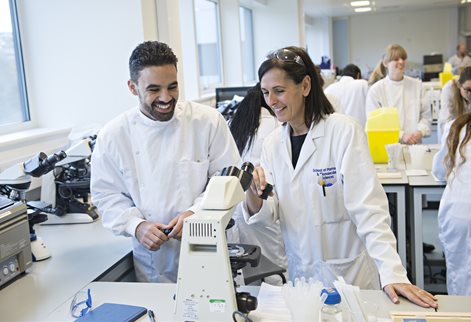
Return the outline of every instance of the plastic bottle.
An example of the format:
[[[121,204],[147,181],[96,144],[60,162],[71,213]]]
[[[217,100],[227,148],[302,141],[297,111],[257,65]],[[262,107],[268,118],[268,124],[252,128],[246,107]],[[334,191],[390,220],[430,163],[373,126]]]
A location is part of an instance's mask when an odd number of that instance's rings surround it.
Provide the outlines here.
[[[342,316],[341,307],[340,309],[341,296],[335,288],[323,288],[320,295],[326,294],[327,296],[321,309],[321,322],[343,322]]]

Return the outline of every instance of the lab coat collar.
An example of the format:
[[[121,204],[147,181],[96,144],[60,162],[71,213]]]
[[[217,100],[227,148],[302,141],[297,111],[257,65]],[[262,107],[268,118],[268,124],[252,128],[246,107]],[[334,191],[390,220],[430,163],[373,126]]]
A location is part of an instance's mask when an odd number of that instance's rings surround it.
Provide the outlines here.
[[[339,80],[339,82],[345,83],[346,82],[350,82],[356,80],[353,77],[349,76],[342,76]]]
[[[138,115],[137,117],[139,121],[140,122],[144,125],[155,128],[164,128],[174,123],[177,117],[177,116],[181,111],[181,106],[177,101],[177,104],[175,108],[174,114],[170,120],[165,122],[153,120],[149,118],[140,110],[139,105],[137,108]]]
[[[402,80],[397,81],[393,80],[387,75],[385,79],[386,79],[387,82],[393,85],[401,85],[403,84],[406,77],[405,74],[402,79]]]
[[[326,119],[321,119],[317,125],[312,124],[308,132],[301,150],[297,163],[296,167],[293,171],[292,181],[301,171],[304,166],[315,152],[317,148],[314,140],[321,137],[325,136],[325,127]],[[291,145],[290,138],[290,127],[287,123],[284,127],[282,140],[284,148],[287,150],[283,153],[285,161],[290,165],[289,168],[293,170],[292,163]]]

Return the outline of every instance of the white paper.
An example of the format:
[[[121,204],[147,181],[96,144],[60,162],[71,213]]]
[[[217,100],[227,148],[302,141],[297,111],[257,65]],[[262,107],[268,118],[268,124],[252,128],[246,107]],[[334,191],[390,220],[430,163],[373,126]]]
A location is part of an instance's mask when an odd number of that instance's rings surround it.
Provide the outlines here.
[[[406,175],[409,176],[425,176],[427,175],[427,171],[423,169],[407,169],[409,170],[405,170]]]

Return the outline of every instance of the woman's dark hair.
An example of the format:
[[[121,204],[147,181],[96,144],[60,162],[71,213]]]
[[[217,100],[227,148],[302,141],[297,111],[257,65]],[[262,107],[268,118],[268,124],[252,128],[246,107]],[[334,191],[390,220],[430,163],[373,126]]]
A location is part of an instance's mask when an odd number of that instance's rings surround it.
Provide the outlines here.
[[[311,91],[305,99],[305,106],[304,119],[308,129],[312,123],[316,124],[328,115],[333,113],[335,111],[325,95],[321,86],[322,82],[314,64],[306,51],[303,48],[292,46],[282,48],[294,53],[299,56],[304,64],[294,61],[281,60],[275,56],[268,58],[261,65],[258,70],[258,76],[260,81],[265,73],[274,68],[278,68],[284,70],[289,78],[293,80],[296,84],[300,84],[306,75],[311,78]]]
[[[450,175],[454,168],[459,166],[465,162],[466,162],[465,152],[466,146],[469,141],[471,137],[471,113],[467,113],[460,116],[455,120],[451,126],[449,134],[447,140],[448,153],[445,158],[445,164],[447,172],[447,177]],[[458,164],[456,164],[456,155],[458,151],[462,159],[462,161]],[[460,134],[463,127],[466,128],[464,136],[460,143]]]
[[[352,64],[347,64],[342,70],[341,75],[344,76],[349,76],[355,79],[361,79],[362,77],[360,68],[356,65]]]
[[[230,130],[233,136],[241,156],[245,149],[249,149],[252,145],[260,123],[261,108],[265,108],[273,115],[274,115],[273,111],[268,107],[263,97],[259,82],[254,87],[250,88],[243,100],[239,103],[235,114],[229,125]]]

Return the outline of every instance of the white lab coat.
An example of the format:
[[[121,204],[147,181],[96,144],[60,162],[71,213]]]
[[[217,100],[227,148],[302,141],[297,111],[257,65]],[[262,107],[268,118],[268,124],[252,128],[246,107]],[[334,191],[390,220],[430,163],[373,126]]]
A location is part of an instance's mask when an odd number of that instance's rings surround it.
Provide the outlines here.
[[[422,88],[421,81],[410,77],[406,76],[400,81],[393,81],[387,76],[373,84],[367,93],[366,104],[366,110],[367,114],[376,109],[382,107],[397,107],[400,121],[400,136],[401,140],[404,133],[413,133],[420,129],[424,137],[431,135],[431,123],[432,121],[431,108],[422,102]]]
[[[321,281],[326,285],[331,285],[338,276],[343,276],[347,282],[368,289],[377,289],[379,285],[378,269],[382,286],[392,283],[409,283],[396,249],[396,239],[390,228],[390,219],[386,195],[377,178],[366,140],[366,136],[359,124],[349,117],[339,114],[332,114],[310,129],[301,150],[296,169],[293,169],[291,158],[290,130],[288,125],[280,127],[265,139],[261,163],[267,177],[267,182],[274,184],[274,197],[264,201],[260,212],[250,217],[244,202],[244,217],[249,224],[267,220],[280,220],[288,261],[288,272],[291,280],[300,277],[313,278]],[[326,182],[325,197],[320,183],[320,177]]]
[[[262,254],[279,266],[287,269],[287,261],[279,223],[279,221],[271,223],[261,223],[257,225],[249,225],[245,222],[240,204],[236,209],[233,217],[236,222],[230,242],[254,245],[261,247]],[[249,161],[256,166],[260,166],[260,157],[262,153],[262,146],[265,138],[275,129],[280,126],[279,121],[264,108],[261,108],[260,125],[254,137],[253,143],[251,147],[245,149],[242,158],[243,162]]]
[[[458,74],[459,75],[461,71],[460,69],[464,68],[468,66],[471,66],[471,58],[467,55],[463,56],[465,57],[460,57],[456,54],[452,56],[451,56],[448,61],[452,66],[452,70],[453,74],[457,75]]]
[[[187,210],[197,211],[201,196],[209,177],[228,166],[240,166],[240,158],[235,143],[224,119],[216,110],[210,107],[190,102],[178,102],[173,118],[167,122],[152,121],[136,108],[125,112],[108,123],[99,133],[92,159],[91,189],[93,202],[101,213],[103,225],[112,230],[115,235],[133,236],[133,251],[136,274],[139,281],[156,282],[176,282],[180,246],[180,242],[174,239],[169,240],[157,251],[150,251],[141,245],[135,237],[135,228],[144,220],[167,224],[177,215]]]
[[[440,109],[438,117],[438,126],[439,132],[440,137],[443,132],[445,123],[455,118],[456,116],[454,110],[457,108],[453,106],[453,101],[455,93],[454,92],[454,88],[453,84],[458,81],[453,80],[449,80],[443,87],[441,91],[440,104]],[[465,113],[471,112],[471,101],[467,101],[459,94],[462,100],[464,105]]]
[[[466,162],[454,168],[447,181],[447,185],[441,199],[438,214],[438,218],[439,238],[442,244],[445,254],[447,273],[447,289],[449,295],[471,295],[471,215],[471,200],[470,196],[471,180],[471,144],[467,143],[465,152]],[[435,177],[440,180],[446,180],[446,171],[444,163],[445,156],[449,153],[446,141],[452,122],[448,122],[445,126],[441,147],[434,157],[432,172]],[[455,164],[460,164],[462,159],[457,151]],[[459,141],[461,142],[465,134],[465,128],[462,128]]]
[[[328,86],[324,91],[327,95],[335,97],[338,105],[336,111],[343,114],[349,115],[355,118],[360,124],[364,128],[366,121],[366,110],[365,112],[366,97],[368,89],[368,84],[366,80],[360,79],[355,79],[350,76],[342,76],[339,81]]]

